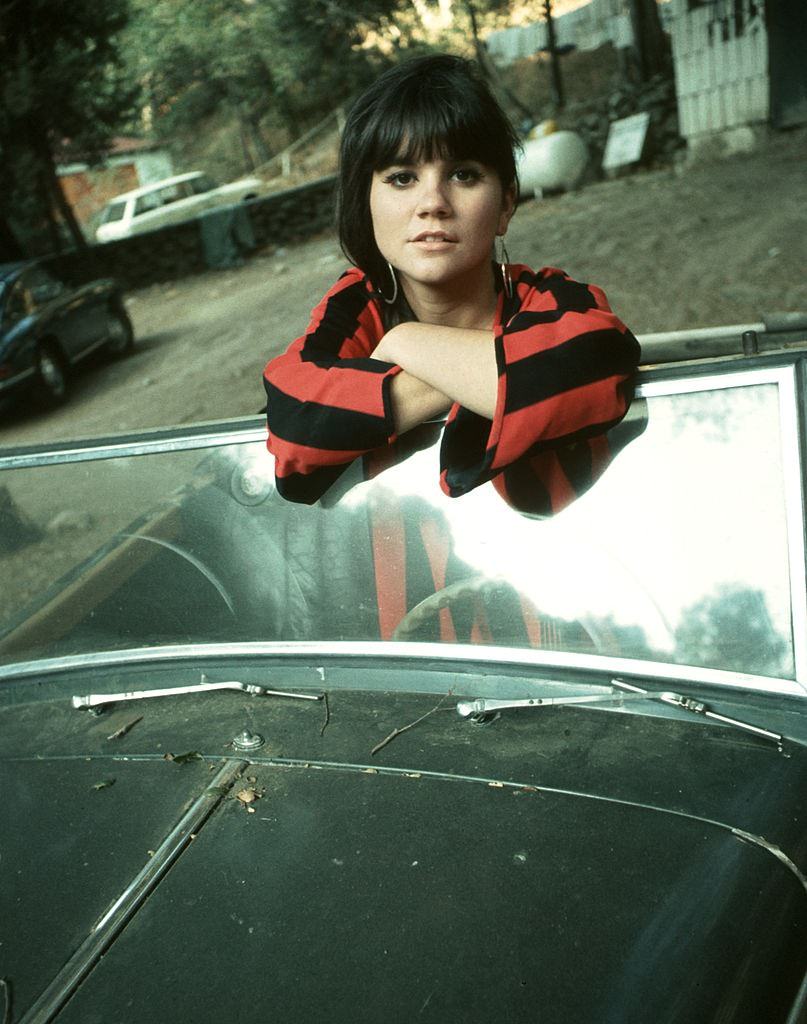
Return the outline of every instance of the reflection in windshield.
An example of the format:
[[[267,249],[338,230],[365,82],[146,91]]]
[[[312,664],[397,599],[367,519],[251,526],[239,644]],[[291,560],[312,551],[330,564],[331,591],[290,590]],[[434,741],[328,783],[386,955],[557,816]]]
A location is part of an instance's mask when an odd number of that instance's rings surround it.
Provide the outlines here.
[[[461,510],[435,491],[428,494],[431,510],[441,510],[451,524],[451,555],[468,565],[468,572],[489,579],[502,578],[549,623],[561,649],[665,660],[769,675],[793,674],[785,505],[779,436],[778,390],[774,384],[655,398],[644,435],[626,448],[602,480],[590,492],[553,519],[536,523],[509,511],[489,489],[480,489],[463,498]],[[423,452],[384,477],[385,488],[397,491],[401,502],[430,471],[431,452]],[[355,505],[377,502],[378,483],[357,487],[344,500]]]
[[[787,538],[777,385],[771,383],[652,397],[647,426],[589,492],[553,519],[535,520],[510,509],[489,486],[452,501],[435,486],[438,449],[426,447],[367,481],[355,466],[319,506],[285,504],[273,491],[271,462],[260,441],[204,452],[187,451],[5,472],[2,479],[3,592],[0,596],[0,658],[6,662],[79,651],[216,641],[389,640],[478,643],[637,658],[783,677],[794,676]]]

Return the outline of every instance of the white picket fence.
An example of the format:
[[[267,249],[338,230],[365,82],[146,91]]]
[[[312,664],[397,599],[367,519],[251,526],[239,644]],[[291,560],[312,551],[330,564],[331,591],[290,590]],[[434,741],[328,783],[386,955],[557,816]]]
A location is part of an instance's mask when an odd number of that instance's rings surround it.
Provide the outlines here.
[[[689,0],[673,0],[670,21],[681,134],[687,138],[749,124],[765,122],[769,119],[769,81],[767,32],[764,21],[762,0],[716,0],[689,10]]]

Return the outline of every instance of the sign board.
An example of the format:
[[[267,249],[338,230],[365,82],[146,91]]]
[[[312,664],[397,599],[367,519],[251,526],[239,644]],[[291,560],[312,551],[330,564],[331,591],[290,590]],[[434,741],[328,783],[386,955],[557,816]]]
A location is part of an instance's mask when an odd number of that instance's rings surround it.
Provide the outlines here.
[[[603,169],[609,170],[637,162],[641,157],[650,120],[650,112],[643,112],[612,122],[610,127],[602,163]]]

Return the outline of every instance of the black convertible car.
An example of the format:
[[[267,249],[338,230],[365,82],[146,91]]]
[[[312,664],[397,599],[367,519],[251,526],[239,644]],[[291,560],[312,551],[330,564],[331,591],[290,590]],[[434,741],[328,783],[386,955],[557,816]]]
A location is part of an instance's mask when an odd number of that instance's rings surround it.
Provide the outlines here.
[[[69,287],[56,278],[42,262],[0,264],[0,400],[29,388],[44,406],[59,404],[67,398],[69,370],[71,366],[103,347],[114,357],[124,355],[133,345],[133,330],[118,286],[110,279],[99,279],[77,287]]]
[[[611,1024],[794,1024],[807,1020],[807,587],[805,583],[805,455],[807,347],[802,335],[781,346],[756,335],[730,355],[709,357],[701,340],[660,339],[640,377],[632,438],[592,489],[553,519],[535,520],[508,507],[487,487],[452,502],[438,490],[438,450],[423,439],[372,480],[357,465],[315,507],[291,506],[276,495],[262,422],[241,421],[0,452],[0,793],[0,1001],[15,1024],[265,1021]]]

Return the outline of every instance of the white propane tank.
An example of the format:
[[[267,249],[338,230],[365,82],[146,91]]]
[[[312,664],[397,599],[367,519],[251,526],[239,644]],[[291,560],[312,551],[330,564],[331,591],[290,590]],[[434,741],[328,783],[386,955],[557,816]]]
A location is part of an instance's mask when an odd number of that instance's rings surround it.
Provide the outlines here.
[[[588,159],[587,148],[581,137],[575,132],[567,130],[553,131],[529,138],[523,144],[523,151],[518,158],[518,169],[521,196],[534,195],[540,197],[544,191],[568,190],[575,187],[584,172]]]

